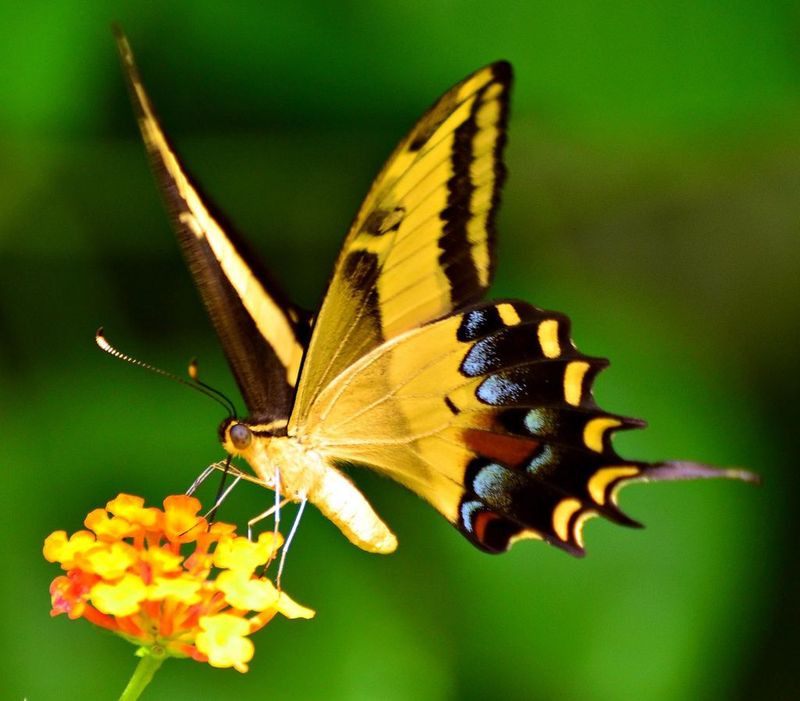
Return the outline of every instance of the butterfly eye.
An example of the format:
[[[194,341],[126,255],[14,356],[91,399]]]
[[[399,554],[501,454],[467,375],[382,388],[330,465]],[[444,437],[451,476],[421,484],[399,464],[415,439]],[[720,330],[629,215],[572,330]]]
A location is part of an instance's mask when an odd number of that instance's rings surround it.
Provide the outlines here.
[[[238,423],[231,427],[229,434],[234,447],[239,450],[243,450],[249,446],[252,440],[252,432],[248,427],[240,423]]]

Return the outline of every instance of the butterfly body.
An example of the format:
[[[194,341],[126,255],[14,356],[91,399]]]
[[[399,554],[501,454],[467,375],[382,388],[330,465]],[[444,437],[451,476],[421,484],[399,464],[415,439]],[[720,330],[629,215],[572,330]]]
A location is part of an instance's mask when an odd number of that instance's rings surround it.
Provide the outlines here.
[[[721,477],[755,480],[743,470],[718,470],[698,463],[626,461],[615,452],[611,439],[613,432],[645,425],[639,421],[603,411],[593,400],[591,383],[608,362],[581,354],[571,340],[569,318],[518,300],[483,301],[494,274],[495,217],[505,173],[503,159],[512,69],[503,61],[476,71],[446,92],[399,143],[374,182],[348,232],[318,313],[313,316],[289,303],[236,234],[222,226],[186,172],[157,121],[125,38],[118,36],[119,49],[142,134],[184,254],[252,418],[225,422],[220,433],[225,450],[246,460],[265,485],[295,501],[312,501],[353,543],[368,551],[385,553],[394,550],[398,541],[343,470],[352,466],[377,470],[421,496],[479,549],[499,554],[521,539],[541,539],[578,556],[583,553],[582,524],[595,515],[623,525],[636,526],[616,505],[620,487],[635,481]]]
[[[375,512],[364,496],[347,476],[328,462],[318,449],[295,436],[277,436],[263,435],[263,428],[233,419],[224,424],[222,430],[222,444],[229,453],[244,458],[266,486],[278,490],[281,496],[295,502],[308,500],[336,525],[351,542],[368,552],[389,553],[396,549],[398,540]],[[241,432],[247,438],[238,445],[231,433],[244,428],[249,433]]]

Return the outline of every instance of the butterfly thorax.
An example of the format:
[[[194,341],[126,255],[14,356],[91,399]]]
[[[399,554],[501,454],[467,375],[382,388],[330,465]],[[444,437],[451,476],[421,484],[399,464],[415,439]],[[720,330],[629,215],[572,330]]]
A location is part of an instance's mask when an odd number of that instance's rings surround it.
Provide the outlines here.
[[[306,498],[314,501],[325,466],[317,452],[305,449],[297,440],[286,437],[286,420],[263,423],[234,419],[229,419],[220,426],[220,434],[223,445],[230,454],[243,457],[250,465],[257,476],[270,488],[279,490],[282,496],[296,502]]]
[[[282,496],[296,502],[306,499],[317,506],[324,515],[335,523],[350,541],[367,551],[385,553],[392,552],[397,544],[395,536],[375,512],[364,496],[349,478],[328,462],[323,454],[297,437],[287,436],[285,425],[267,427],[232,419],[225,422],[220,428],[222,444],[231,455],[243,457],[266,486],[279,489]]]

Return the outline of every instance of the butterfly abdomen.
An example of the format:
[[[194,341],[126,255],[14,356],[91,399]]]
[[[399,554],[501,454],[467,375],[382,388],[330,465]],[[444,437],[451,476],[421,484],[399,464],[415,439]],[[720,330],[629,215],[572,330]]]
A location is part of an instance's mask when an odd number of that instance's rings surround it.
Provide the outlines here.
[[[273,489],[279,487],[282,496],[296,502],[307,500],[319,508],[321,512],[337,526],[349,540],[359,547],[370,552],[388,553],[396,549],[397,541],[394,535],[374,511],[363,495],[347,477],[327,461],[321,453],[295,437],[262,437],[254,435],[249,445],[236,453],[245,458],[262,481]]]

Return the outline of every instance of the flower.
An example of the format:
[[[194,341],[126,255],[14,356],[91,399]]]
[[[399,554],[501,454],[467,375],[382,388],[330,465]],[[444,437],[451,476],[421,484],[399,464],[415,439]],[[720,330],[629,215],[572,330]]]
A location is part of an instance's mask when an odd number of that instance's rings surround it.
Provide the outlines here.
[[[92,510],[83,522],[86,527],[70,536],[64,531],[55,531],[45,539],[43,554],[48,561],[60,563],[66,574],[54,578],[50,588],[53,616],[63,614],[73,619],[82,618],[108,629],[140,647],[137,654],[191,658],[218,667],[232,667],[244,673],[255,651],[249,636],[267,624],[278,612],[289,618],[312,618],[315,611],[299,605],[265,578],[257,576],[256,571],[272,559],[283,540],[270,532],[261,534],[256,542],[236,536],[234,525],[217,522],[210,526],[199,514],[201,506],[197,499],[183,495],[166,497],[163,510],[145,506],[142,498],[122,493],[101,509]]]

